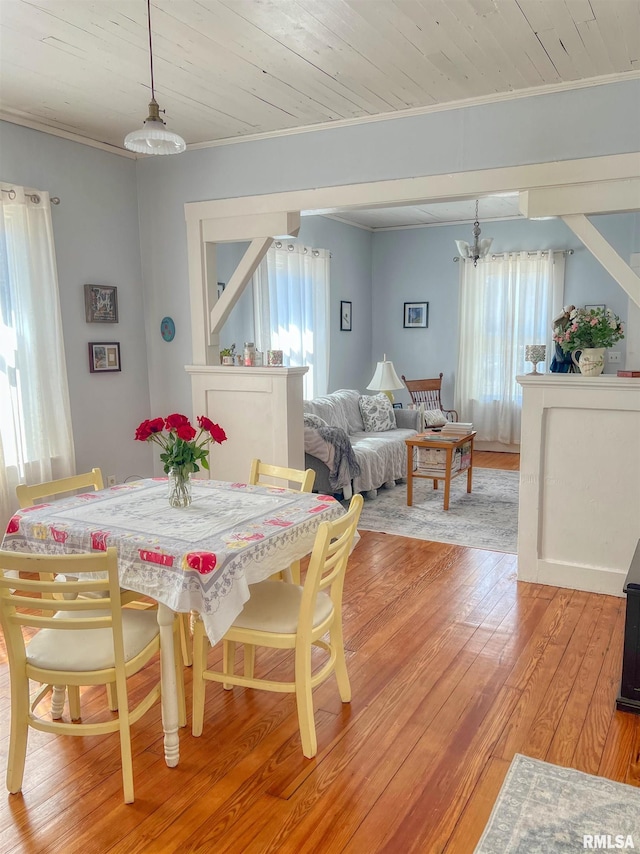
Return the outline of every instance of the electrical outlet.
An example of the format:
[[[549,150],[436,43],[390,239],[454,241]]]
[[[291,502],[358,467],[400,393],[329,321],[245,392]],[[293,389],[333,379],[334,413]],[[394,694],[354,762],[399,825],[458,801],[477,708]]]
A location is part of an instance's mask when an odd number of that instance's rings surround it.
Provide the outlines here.
[[[108,475],[107,478],[107,487],[111,487],[116,485],[116,476],[114,475]]]
[[[609,350],[608,349],[607,354],[609,363],[621,363],[621,351]]]

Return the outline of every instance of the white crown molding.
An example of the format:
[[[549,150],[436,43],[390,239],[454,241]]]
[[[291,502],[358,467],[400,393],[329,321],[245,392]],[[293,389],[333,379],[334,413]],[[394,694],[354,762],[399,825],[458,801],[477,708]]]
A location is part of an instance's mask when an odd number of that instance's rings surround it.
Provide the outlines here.
[[[579,89],[588,88],[636,79],[640,79],[640,70],[617,73],[574,81],[543,85],[526,89],[488,95],[369,116],[358,117],[242,136],[187,144],[186,150],[190,151],[269,139],[274,139],[302,134],[405,118],[410,118],[440,112],[460,109]],[[0,120],[23,126],[132,159],[143,158],[147,155],[137,155],[123,148],[91,139],[75,133],[59,129],[13,114],[9,111],[0,110]]]

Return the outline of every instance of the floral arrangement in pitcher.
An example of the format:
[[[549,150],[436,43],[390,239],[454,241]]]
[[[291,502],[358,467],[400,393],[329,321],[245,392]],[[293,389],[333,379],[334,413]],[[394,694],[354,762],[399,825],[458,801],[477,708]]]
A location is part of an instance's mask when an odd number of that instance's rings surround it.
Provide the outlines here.
[[[564,330],[558,330],[553,337],[565,353],[587,348],[608,348],[618,341],[624,338],[623,329],[620,318],[609,309],[597,308],[588,309],[584,308],[580,309],[573,308],[570,313],[568,324]]]
[[[185,415],[175,413],[165,418],[160,417],[142,422],[136,430],[135,439],[141,441],[153,441],[163,449],[160,457],[164,467],[164,472],[168,474],[170,490],[169,497],[170,504],[177,507],[188,506],[191,502],[191,496],[189,476],[203,468],[209,470],[208,454],[210,442],[221,444],[227,439],[224,429],[204,415],[197,418],[198,432]]]

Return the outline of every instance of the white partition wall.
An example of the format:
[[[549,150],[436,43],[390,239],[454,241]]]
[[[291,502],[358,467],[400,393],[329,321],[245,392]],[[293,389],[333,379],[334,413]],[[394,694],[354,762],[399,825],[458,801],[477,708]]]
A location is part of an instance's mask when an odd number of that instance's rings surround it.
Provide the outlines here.
[[[518,579],[614,595],[622,595],[623,583],[640,535],[640,380],[612,376],[586,377],[576,374],[548,374],[536,376],[518,376],[517,380],[523,388],[518,549]]]
[[[214,445],[209,459],[211,468],[210,477],[214,479],[246,482],[249,475],[251,461],[255,456],[268,463],[300,469],[304,468],[303,387],[303,377],[309,368],[231,367],[192,365],[185,368],[191,377],[194,417],[205,415],[225,429],[228,439],[222,446]]]

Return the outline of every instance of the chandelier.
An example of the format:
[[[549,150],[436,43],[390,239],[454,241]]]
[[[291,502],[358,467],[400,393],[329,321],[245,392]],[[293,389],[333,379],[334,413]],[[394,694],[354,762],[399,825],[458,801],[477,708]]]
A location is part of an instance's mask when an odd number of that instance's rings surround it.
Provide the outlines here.
[[[461,240],[455,240],[458,251],[461,257],[473,260],[474,266],[477,266],[477,261],[488,254],[493,238],[485,238],[480,241],[480,236],[481,232],[478,219],[478,207],[479,203],[476,199],[475,206],[475,220],[473,226],[473,245]]]
[[[185,141],[178,135],[167,130],[164,122],[160,115],[160,108],[155,99],[150,6],[150,0],[147,0],[148,33],[149,37],[150,70],[151,88],[151,100],[149,104],[149,115],[144,121],[141,129],[130,132],[125,138],[124,145],[126,149],[143,154],[159,155],[179,153],[183,152],[186,146]]]

